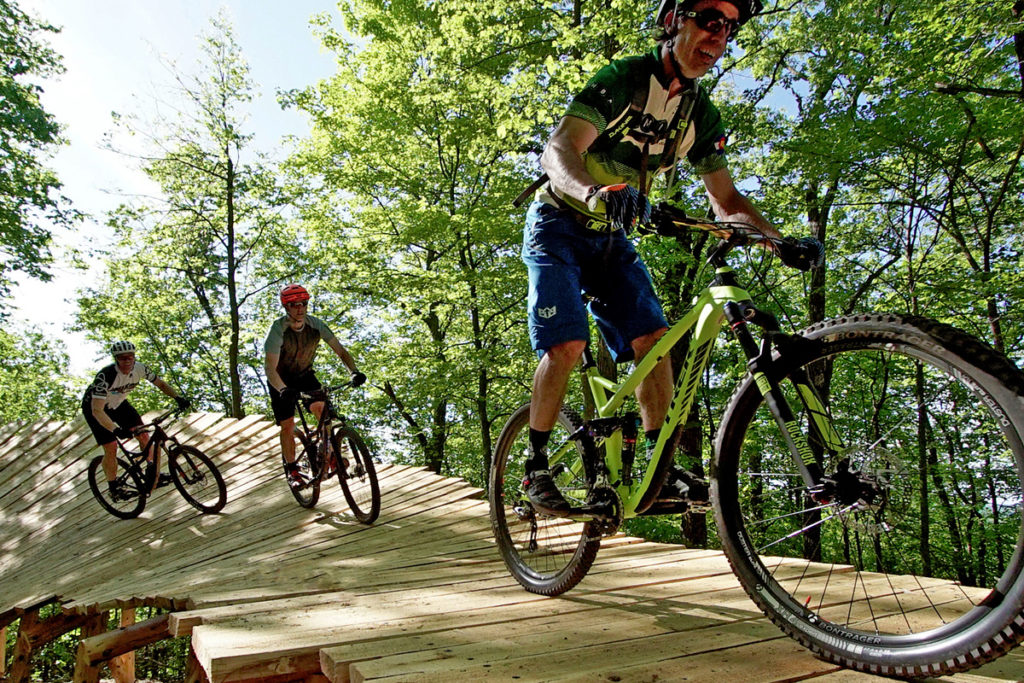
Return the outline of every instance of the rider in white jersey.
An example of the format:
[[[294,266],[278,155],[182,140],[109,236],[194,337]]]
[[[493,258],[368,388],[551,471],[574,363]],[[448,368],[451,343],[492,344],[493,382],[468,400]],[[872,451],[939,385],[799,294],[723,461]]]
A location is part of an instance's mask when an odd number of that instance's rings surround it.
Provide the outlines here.
[[[180,410],[187,410],[191,404],[145,365],[135,360],[135,347],[131,342],[119,341],[112,344],[110,351],[116,362],[101,369],[83,396],[82,405],[83,415],[97,442],[104,450],[103,469],[113,497],[119,496],[121,492],[116,490],[117,463],[116,459],[117,439],[127,439],[133,435],[133,429],[143,424],[140,415],[126,399],[127,395],[144,380],[148,380],[168,396],[176,400]],[[135,435],[142,449],[148,448],[149,435],[144,432]],[[161,474],[154,482],[154,488],[168,484],[168,474]],[[148,460],[159,468],[158,455],[151,454]]]

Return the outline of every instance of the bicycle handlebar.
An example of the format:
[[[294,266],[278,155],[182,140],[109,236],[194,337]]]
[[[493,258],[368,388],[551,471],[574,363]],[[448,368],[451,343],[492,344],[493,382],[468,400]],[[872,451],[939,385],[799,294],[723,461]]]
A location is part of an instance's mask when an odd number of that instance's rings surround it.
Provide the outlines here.
[[[154,427],[160,426],[168,418],[181,412],[177,407],[167,410],[148,422],[136,426],[128,429],[134,437],[135,436],[142,432]]]
[[[784,265],[804,271],[820,265],[824,259],[824,247],[820,241],[812,237],[796,238],[777,238],[766,235],[753,225],[739,221],[727,222],[696,218],[687,215],[681,210],[666,203],[662,202],[652,208],[650,221],[647,225],[639,227],[640,232],[672,236],[677,234],[683,229],[697,229],[711,232],[721,237],[723,233],[727,234],[712,253],[712,259],[723,256],[734,247],[751,244],[756,244],[773,251],[777,254]]]
[[[325,386],[320,389],[313,392],[298,392],[298,395],[302,398],[309,400],[316,399],[318,393],[327,395],[346,388],[352,388],[353,384],[351,380],[350,381],[331,386]]]

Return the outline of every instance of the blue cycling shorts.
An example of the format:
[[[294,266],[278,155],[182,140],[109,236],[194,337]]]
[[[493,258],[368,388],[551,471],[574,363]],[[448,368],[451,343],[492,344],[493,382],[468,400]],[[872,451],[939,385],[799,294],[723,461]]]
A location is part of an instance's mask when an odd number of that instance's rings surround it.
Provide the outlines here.
[[[668,326],[654,290],[649,273],[622,230],[606,233],[582,228],[571,213],[535,200],[528,209],[521,255],[529,274],[528,319],[531,343],[539,357],[556,344],[577,340],[589,341],[587,310],[580,292],[592,297],[589,308],[616,363],[633,360],[632,340]]]

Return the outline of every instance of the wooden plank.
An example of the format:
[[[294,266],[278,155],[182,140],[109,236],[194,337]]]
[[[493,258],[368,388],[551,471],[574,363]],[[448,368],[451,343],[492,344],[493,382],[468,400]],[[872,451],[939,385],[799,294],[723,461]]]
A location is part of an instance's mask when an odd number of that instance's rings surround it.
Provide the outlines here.
[[[277,626],[256,614],[248,614],[229,622],[197,627],[193,631],[193,643],[203,651],[203,663],[211,677],[228,676],[237,671],[254,672],[261,658],[293,657],[344,642],[364,637],[380,623],[389,624],[402,623],[402,632],[410,628],[409,620],[421,620],[432,627],[458,630],[466,627],[465,618],[493,621],[504,605],[531,609],[560,603],[523,591],[518,587],[486,582],[475,591],[472,586],[454,586],[445,594],[445,586],[436,586],[427,597],[422,591],[411,591],[403,595],[378,595],[361,597],[323,596],[325,603],[320,609],[286,610],[292,615],[284,625]],[[585,602],[590,603],[602,600],[589,595]],[[266,605],[271,611],[280,606]],[[622,600],[615,594],[613,601]],[[731,578],[726,585],[734,585]],[[747,612],[746,617],[757,616]]]
[[[534,652],[527,648],[520,649],[515,641],[509,641],[483,657],[464,660],[430,656],[418,662],[395,663],[391,657],[355,663],[350,670],[351,681],[358,682],[372,680],[393,680],[437,681],[526,678],[533,680],[614,680],[619,671],[682,656],[713,652],[720,656],[729,649],[764,640],[781,638],[768,624],[754,622],[718,624],[687,630],[634,638],[625,635],[614,641],[614,647],[605,642],[577,647],[570,639],[551,643],[540,652]]]

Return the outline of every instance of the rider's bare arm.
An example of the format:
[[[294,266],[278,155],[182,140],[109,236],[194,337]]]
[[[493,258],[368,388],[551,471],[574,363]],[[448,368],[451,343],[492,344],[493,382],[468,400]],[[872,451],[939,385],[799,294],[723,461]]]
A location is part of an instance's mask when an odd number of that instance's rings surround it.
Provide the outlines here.
[[[715,215],[722,221],[735,221],[747,223],[756,227],[768,236],[776,238],[782,237],[777,230],[768,222],[750,200],[738,191],[727,168],[722,168],[702,176]]]
[[[551,182],[558,192],[568,195],[582,202],[586,202],[589,189],[598,183],[585,169],[583,154],[597,138],[598,132],[593,124],[583,119],[573,116],[565,116],[558,125],[549,140],[541,158],[541,163]]]
[[[355,373],[357,370],[355,362],[353,358],[346,348],[335,338],[333,338],[325,342],[332,349],[351,373]]]
[[[287,386],[276,370],[280,359],[280,353],[275,353],[267,352],[265,356],[265,370],[268,382],[271,386],[279,392],[283,390]]]
[[[99,424],[108,430],[112,432],[116,430],[117,426],[111,418],[107,414],[104,409],[106,405],[106,398],[93,397],[91,400],[91,407],[93,415]]]
[[[155,378],[152,383],[166,395],[172,399],[178,396],[177,392],[168,384],[163,380],[159,378]]]

